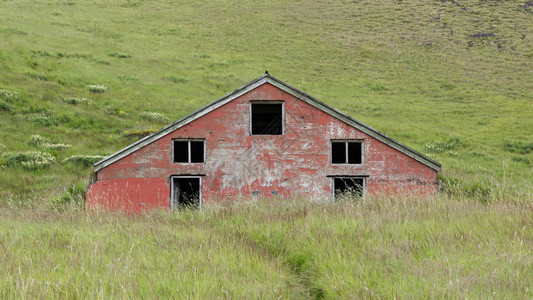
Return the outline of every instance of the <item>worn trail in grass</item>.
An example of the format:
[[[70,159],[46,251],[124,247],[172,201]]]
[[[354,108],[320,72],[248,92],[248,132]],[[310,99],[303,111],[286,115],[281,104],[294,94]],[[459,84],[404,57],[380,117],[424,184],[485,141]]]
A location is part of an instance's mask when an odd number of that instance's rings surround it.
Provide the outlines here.
[[[149,297],[155,294],[166,297],[235,298],[361,297],[454,298],[532,298],[533,266],[533,214],[532,199],[505,200],[483,204],[478,200],[440,196],[433,199],[370,199],[325,205],[299,201],[240,203],[205,206],[203,211],[174,213],[156,212],[134,217],[106,213],[33,211],[5,208],[1,210],[0,229],[0,288],[4,296],[91,297]]]

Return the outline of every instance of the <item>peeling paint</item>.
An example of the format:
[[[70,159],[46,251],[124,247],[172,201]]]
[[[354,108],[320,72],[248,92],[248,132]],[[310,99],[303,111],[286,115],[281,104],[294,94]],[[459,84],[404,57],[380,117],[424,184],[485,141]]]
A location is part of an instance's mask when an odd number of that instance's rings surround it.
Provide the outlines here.
[[[238,196],[252,197],[252,191],[260,191],[260,197],[304,195],[310,198],[328,198],[332,196],[332,175],[340,176],[345,175],[366,177],[366,192],[373,193],[401,191],[415,191],[421,193],[433,193],[437,186],[437,171],[394,148],[271,84],[266,83],[205,114],[189,123],[98,170],[96,183],[90,186],[87,198],[87,207],[100,206],[116,209],[120,208],[137,210],[154,207],[170,207],[170,176],[179,175],[204,174],[201,190],[203,201],[221,200]],[[285,114],[284,135],[250,135],[250,118],[249,109],[250,101],[275,101],[284,100]],[[330,139],[355,139],[364,141],[364,163],[359,165],[332,165],[330,155]],[[206,139],[206,163],[172,163],[172,139]]]

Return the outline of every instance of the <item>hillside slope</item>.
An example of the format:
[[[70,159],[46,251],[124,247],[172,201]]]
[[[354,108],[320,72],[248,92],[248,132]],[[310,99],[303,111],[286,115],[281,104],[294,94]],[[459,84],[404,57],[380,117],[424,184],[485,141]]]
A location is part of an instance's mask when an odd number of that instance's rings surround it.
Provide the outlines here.
[[[92,158],[85,155],[107,155],[136,140],[127,133],[157,129],[193,111],[268,71],[275,76],[442,163],[445,176],[482,180],[489,178],[531,188],[533,176],[533,3],[529,1],[401,1],[300,1],[296,2],[214,1],[207,3],[196,1],[36,1],[3,1],[0,6],[0,144],[2,171],[0,175],[0,203],[33,203],[53,197],[74,183],[87,181]],[[43,152],[22,155],[28,151]]]

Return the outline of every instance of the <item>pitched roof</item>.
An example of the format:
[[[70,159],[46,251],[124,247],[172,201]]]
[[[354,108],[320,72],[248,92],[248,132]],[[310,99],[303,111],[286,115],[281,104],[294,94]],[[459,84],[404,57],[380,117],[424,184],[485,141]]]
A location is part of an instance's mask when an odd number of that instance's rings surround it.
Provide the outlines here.
[[[324,112],[348,124],[395,149],[437,171],[440,171],[441,165],[437,162],[406,146],[378,131],[364,124],[341,112],[315,98],[267,73],[265,74],[194,112],[174,122],[154,133],[118,151],[99,161],[94,164],[94,168],[95,172],[100,170],[124,157],[172,132],[189,123],[203,116],[242,95],[266,83],[268,83],[282,90]]]

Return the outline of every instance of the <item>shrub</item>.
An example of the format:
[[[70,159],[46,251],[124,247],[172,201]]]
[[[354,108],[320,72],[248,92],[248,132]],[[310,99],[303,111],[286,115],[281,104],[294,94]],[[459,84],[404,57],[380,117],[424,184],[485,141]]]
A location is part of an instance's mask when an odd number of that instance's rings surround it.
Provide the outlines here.
[[[89,100],[85,98],[65,98],[64,97],[63,102],[65,102],[72,105],[87,104],[89,104]]]
[[[0,145],[0,152],[1,154],[4,150],[5,152],[6,146],[2,144],[0,144]]]
[[[95,93],[103,93],[107,91],[107,87],[103,85],[96,84],[94,85],[88,85],[87,88],[88,88],[90,92]]]
[[[17,100],[19,98],[19,94],[16,92],[3,89],[0,89],[0,99],[7,100],[5,101],[12,102],[13,100]]]
[[[105,158],[105,156],[95,155],[74,155],[72,156],[67,158],[63,160],[63,163],[68,164],[80,165],[84,167],[88,167],[93,165],[97,162]]]
[[[460,146],[461,144],[459,138],[449,138],[446,140],[439,140],[432,143],[426,143],[425,146],[425,150],[429,152],[436,153],[441,153],[447,151],[454,150]]]
[[[160,113],[154,112],[142,112],[140,115],[141,119],[142,119],[154,122],[168,122],[169,120],[169,118],[164,115]]]
[[[508,152],[516,153],[521,154],[527,154],[533,151],[533,142],[531,143],[527,143],[520,141],[504,141],[503,145],[503,149]]]
[[[21,167],[28,170],[32,170],[43,169],[50,166],[54,161],[54,157],[50,154],[45,152],[31,151],[26,152],[16,153],[7,153],[3,154],[0,160],[0,166],[15,168],[17,167]]]

